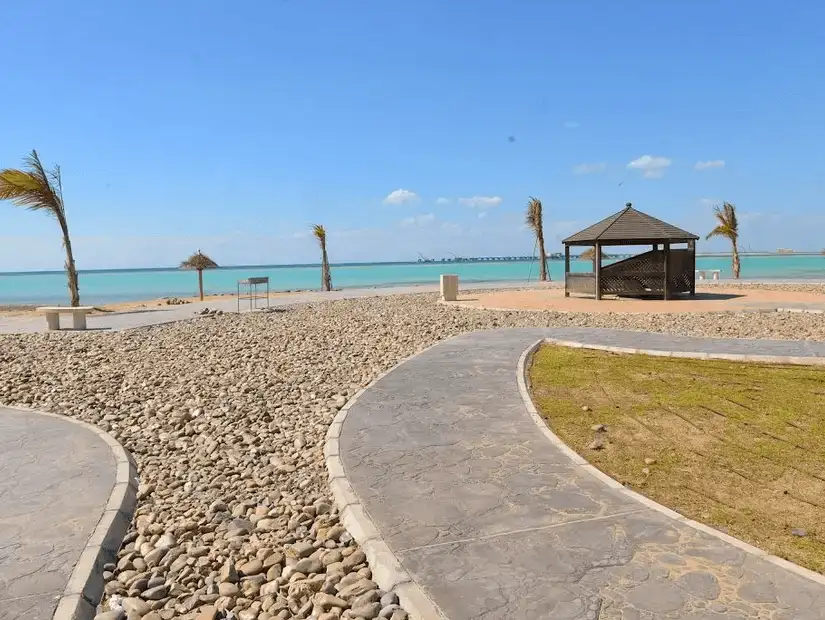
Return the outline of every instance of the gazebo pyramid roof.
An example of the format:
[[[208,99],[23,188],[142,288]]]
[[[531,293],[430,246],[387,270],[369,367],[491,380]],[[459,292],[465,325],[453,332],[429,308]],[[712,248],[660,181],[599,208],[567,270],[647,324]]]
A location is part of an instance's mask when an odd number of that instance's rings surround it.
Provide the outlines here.
[[[638,243],[662,242],[666,241],[683,242],[698,240],[698,236],[637,210],[628,202],[624,209],[563,240],[565,245],[588,245],[597,243],[631,245]]]

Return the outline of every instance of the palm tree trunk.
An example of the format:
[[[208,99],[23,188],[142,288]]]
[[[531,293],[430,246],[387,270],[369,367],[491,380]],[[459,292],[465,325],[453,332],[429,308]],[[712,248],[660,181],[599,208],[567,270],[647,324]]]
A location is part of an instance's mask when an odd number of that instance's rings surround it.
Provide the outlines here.
[[[59,222],[63,237],[63,242],[66,253],[66,258],[65,267],[67,275],[67,285],[70,295],[70,305],[73,307],[79,307],[80,303],[78,277],[76,268],[67,224],[64,218],[59,218]]]
[[[539,248],[540,270],[539,277],[540,281],[548,281],[547,264],[547,259],[544,242],[543,233],[540,229],[537,235],[538,244]]]
[[[737,244],[734,240],[732,248],[732,270],[734,279],[740,279],[740,271],[741,267],[739,254]]]
[[[325,243],[322,247],[322,267],[321,271],[322,281],[322,291],[331,291],[331,277],[330,270],[326,248]]]
[[[204,297],[203,284],[203,271],[199,269],[198,272],[198,277],[199,291],[200,301],[203,301]]]

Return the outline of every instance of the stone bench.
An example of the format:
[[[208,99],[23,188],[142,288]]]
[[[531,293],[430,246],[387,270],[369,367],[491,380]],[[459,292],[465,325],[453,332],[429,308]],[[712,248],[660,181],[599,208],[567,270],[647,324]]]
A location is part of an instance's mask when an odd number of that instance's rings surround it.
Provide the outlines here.
[[[73,328],[76,330],[84,330],[87,328],[86,315],[94,309],[90,306],[69,307],[61,306],[53,306],[49,307],[38,307],[36,311],[45,314],[48,327],[48,330],[60,330],[59,314],[72,314],[73,320]]]
[[[720,276],[721,270],[717,269],[703,269],[699,270],[695,270],[698,279],[703,280],[707,279],[707,274],[710,273],[713,280],[719,280]]]

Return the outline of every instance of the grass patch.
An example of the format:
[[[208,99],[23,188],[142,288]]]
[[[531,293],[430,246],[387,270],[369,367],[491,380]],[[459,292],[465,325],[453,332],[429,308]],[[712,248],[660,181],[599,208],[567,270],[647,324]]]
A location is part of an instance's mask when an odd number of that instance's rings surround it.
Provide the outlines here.
[[[529,372],[536,406],[556,434],[591,463],[625,485],[686,516],[715,527],[764,550],[818,572],[825,572],[825,371],[817,367],[764,365],[615,354],[547,345],[537,350]],[[597,434],[604,441],[600,450],[591,447]],[[599,423],[607,426],[606,433],[592,430]]]

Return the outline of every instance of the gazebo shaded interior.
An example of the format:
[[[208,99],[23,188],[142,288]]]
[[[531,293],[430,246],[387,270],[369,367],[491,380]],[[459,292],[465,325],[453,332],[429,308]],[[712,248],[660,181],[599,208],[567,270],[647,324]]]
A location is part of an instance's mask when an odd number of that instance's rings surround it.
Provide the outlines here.
[[[698,236],[634,209],[628,202],[625,209],[563,240],[565,248],[565,296],[572,294],[592,295],[599,299],[604,295],[643,297],[654,297],[666,299],[681,293],[695,294],[695,246]],[[570,248],[576,246],[594,247],[593,269],[592,273],[570,273]],[[613,246],[639,246],[650,245],[652,250],[606,265],[602,265],[603,248]]]

